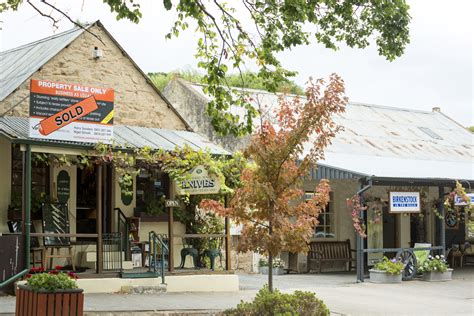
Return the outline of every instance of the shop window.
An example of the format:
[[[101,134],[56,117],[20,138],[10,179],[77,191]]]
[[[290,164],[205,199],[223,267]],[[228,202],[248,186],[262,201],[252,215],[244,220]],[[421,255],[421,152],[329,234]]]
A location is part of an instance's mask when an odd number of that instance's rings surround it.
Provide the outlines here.
[[[49,201],[49,195],[50,191],[49,184],[49,166],[44,162],[37,159],[32,159],[32,172],[31,176],[32,182],[32,204],[31,204],[33,214],[41,209],[41,203]],[[18,145],[12,145],[12,160],[11,195],[12,199],[11,203],[14,205],[21,205],[23,177],[23,155]]]
[[[157,170],[145,170],[138,175],[136,181],[136,207],[139,212],[144,212],[150,215],[160,215],[161,213],[165,213],[165,207],[164,203],[169,191],[169,177],[164,172]]]
[[[330,197],[330,202],[326,206],[323,212],[320,213],[318,217],[319,224],[315,227],[314,238],[335,238],[335,221],[333,209],[332,204],[333,198],[331,192]],[[304,198],[307,201],[314,197],[315,192],[305,192]]]

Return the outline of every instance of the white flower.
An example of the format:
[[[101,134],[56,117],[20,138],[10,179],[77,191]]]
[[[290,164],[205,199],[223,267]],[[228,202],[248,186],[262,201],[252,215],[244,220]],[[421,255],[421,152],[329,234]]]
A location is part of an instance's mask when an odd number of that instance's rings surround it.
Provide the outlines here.
[[[436,259],[440,259],[440,256],[438,255],[435,256]]]
[[[434,267],[435,272],[437,269],[437,267]]]
[[[444,255],[440,255],[442,256],[440,257],[444,259],[446,257]]]

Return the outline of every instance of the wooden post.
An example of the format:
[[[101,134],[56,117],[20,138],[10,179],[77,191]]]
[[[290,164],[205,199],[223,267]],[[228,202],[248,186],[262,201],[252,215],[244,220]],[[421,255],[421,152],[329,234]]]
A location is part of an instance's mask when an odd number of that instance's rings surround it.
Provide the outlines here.
[[[173,208],[169,206],[168,211],[168,237],[169,242],[168,247],[169,251],[168,260],[168,268],[169,272],[173,272],[174,270],[174,223]],[[174,200],[175,198],[174,181],[171,178],[170,181],[169,191],[170,199]]]
[[[96,264],[97,264],[96,268],[96,272],[99,274],[103,272],[103,254],[102,250],[103,246],[102,241],[103,243],[102,234],[102,165],[97,165],[96,176],[97,182],[96,184],[97,188],[96,193],[97,191],[96,198],[96,206],[97,210],[96,215],[97,216],[96,221],[97,232],[98,236],[97,235]]]
[[[231,245],[230,226],[230,221],[228,217],[226,217],[225,220],[225,242],[226,262],[226,270],[231,270]]]
[[[169,216],[168,225],[169,244],[168,246],[169,250],[168,267],[170,272],[173,272],[174,268],[174,240],[173,236],[174,234],[173,225],[174,227],[173,208],[169,206],[168,211]]]
[[[231,244],[230,225],[230,221],[228,217],[225,217],[225,243],[226,261],[225,266],[226,264],[226,270],[231,270]],[[226,194],[224,198],[225,207],[227,208],[228,206],[228,197]]]

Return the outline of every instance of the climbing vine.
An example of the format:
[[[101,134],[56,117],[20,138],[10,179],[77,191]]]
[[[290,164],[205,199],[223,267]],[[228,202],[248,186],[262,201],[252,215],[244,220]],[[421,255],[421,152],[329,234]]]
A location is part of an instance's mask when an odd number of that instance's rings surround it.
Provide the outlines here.
[[[474,208],[474,204],[471,203],[471,198],[467,194],[465,189],[459,181],[456,181],[455,188],[447,196],[444,201],[444,206],[446,213],[456,217],[457,222],[463,222],[465,218],[465,213],[469,218]],[[463,205],[456,205],[456,196]]]
[[[348,208],[351,213],[351,217],[352,219],[353,225],[357,234],[363,238],[367,238],[366,229],[366,225],[363,223],[361,213],[367,209],[367,207],[362,205],[359,195],[355,194],[354,196],[346,201],[347,205]]]
[[[232,193],[234,189],[240,186],[240,172],[247,163],[242,154],[236,153],[232,156],[219,156],[213,155],[207,150],[195,150],[186,144],[182,148],[176,147],[174,150],[168,151],[161,149],[157,150],[153,150],[149,147],[133,149],[125,149],[109,144],[98,143],[93,149],[77,156],[39,153],[33,156],[34,161],[41,161],[49,165],[62,166],[76,165],[80,168],[84,168],[94,164],[111,165],[117,173],[119,185],[121,189],[122,194],[129,196],[133,194],[133,178],[143,170],[159,169],[168,174],[171,179],[179,184],[182,181],[188,179],[190,170],[200,165],[204,167],[210,174],[219,178],[221,185],[220,193],[225,194]]]

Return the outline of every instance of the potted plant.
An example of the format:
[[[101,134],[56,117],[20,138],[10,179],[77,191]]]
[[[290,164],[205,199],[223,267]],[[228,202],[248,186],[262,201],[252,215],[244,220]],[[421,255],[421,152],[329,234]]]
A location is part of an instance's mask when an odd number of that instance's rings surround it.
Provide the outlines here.
[[[423,280],[432,282],[435,281],[447,281],[452,280],[452,271],[454,270],[449,268],[444,256],[435,255],[435,257],[429,256],[427,260],[423,261],[423,263],[418,267],[419,271],[423,273]]]
[[[84,297],[82,289],[78,289],[76,281],[77,278],[74,272],[66,272],[60,271],[63,267],[57,266],[55,270],[45,271],[43,267],[36,268],[32,268],[27,276],[26,283],[18,286],[16,304],[16,315],[37,315],[37,316],[54,314],[69,315],[83,315],[83,307]]]
[[[381,261],[377,262],[372,269],[369,270],[370,274],[370,281],[374,283],[401,283],[402,279],[402,272],[404,269],[404,264],[399,260],[394,258],[390,259],[384,256]]]
[[[273,275],[279,275],[283,274],[284,262],[281,258],[277,257],[273,259],[272,269]],[[267,275],[268,275],[269,271],[269,265],[268,258],[261,258],[259,261],[259,269],[260,273]]]

